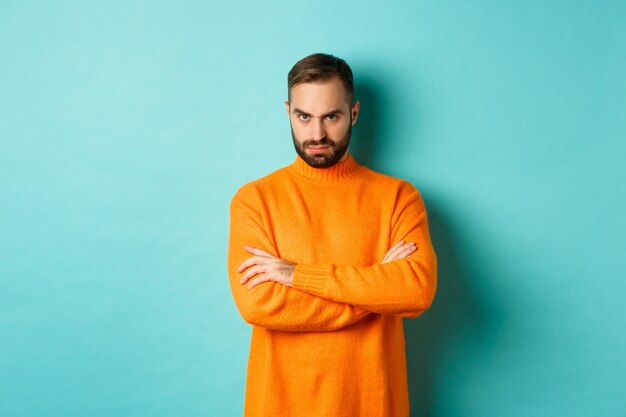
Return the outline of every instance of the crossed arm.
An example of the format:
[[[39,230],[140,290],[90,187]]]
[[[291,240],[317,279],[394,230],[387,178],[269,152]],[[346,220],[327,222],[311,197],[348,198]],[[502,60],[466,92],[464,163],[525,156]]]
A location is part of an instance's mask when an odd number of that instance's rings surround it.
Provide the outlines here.
[[[264,230],[262,217],[251,206],[235,199],[231,203],[231,217],[228,254],[228,269],[230,286],[239,312],[248,323],[275,330],[294,331],[331,331],[345,327],[372,313],[398,315],[404,317],[416,317],[429,307],[434,295],[436,284],[436,259],[428,233],[425,210],[416,190],[414,197],[408,200],[395,218],[391,238],[398,243],[389,249],[381,263],[365,267],[296,264],[280,258],[273,253],[274,245]]]
[[[333,331],[349,325],[368,315],[367,311],[345,303],[333,302],[317,296],[295,290],[276,281],[268,281],[250,290],[241,281],[242,275],[239,271],[239,267],[251,254],[244,249],[244,245],[274,251],[274,244],[265,232],[261,218],[251,206],[238,202],[230,204],[230,228],[228,246],[228,268],[229,282],[236,306],[243,319],[250,324],[274,330],[297,332]]]
[[[293,274],[296,264],[281,259],[261,249],[246,245],[243,248],[254,255],[246,260],[238,267],[237,271],[241,273],[245,271],[240,282],[243,285],[249,282],[246,288],[250,289],[263,282],[272,281],[277,282],[289,287],[293,287]],[[394,245],[386,254],[381,262],[381,264],[404,258],[416,250],[415,242],[405,242],[401,240]]]

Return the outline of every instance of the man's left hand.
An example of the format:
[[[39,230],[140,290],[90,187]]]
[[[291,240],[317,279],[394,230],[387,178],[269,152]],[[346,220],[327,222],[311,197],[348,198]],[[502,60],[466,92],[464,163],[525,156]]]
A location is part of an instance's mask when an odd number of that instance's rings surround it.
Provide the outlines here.
[[[238,267],[237,271],[241,272],[248,269],[240,281],[242,285],[249,281],[248,289],[252,288],[258,284],[268,281],[274,281],[292,288],[293,274],[296,264],[288,262],[280,258],[276,257],[265,251],[255,247],[245,245],[243,249],[255,255],[249,258]],[[256,277],[250,280],[254,276]]]

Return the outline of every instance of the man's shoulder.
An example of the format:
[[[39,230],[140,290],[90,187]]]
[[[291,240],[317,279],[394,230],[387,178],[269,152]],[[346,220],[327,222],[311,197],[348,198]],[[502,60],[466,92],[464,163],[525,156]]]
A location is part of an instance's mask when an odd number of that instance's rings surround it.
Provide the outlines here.
[[[243,184],[238,187],[231,200],[231,204],[238,202],[249,202],[260,201],[264,190],[265,190],[269,187],[273,187],[276,183],[280,183],[281,178],[284,176],[286,167],[281,167],[256,179],[250,181]]]
[[[362,166],[365,175],[370,177],[368,180],[379,184],[389,190],[400,193],[419,193],[417,187],[411,182],[405,178],[393,176],[382,172],[376,171],[366,166]]]

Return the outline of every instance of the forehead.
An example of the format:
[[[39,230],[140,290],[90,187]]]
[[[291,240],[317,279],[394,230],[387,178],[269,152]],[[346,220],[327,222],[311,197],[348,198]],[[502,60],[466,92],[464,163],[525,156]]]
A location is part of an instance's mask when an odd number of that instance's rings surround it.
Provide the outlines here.
[[[322,82],[305,82],[297,84],[292,88],[290,105],[315,114],[338,108],[349,108],[348,98],[343,84],[339,78],[335,77]]]

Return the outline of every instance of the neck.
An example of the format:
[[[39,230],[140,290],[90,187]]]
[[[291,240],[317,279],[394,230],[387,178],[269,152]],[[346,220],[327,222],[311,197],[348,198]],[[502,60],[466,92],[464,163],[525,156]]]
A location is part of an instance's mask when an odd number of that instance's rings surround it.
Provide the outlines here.
[[[331,184],[340,182],[350,177],[354,176],[359,169],[361,165],[357,163],[347,150],[341,160],[332,166],[325,168],[318,168],[312,167],[298,155],[293,163],[287,167],[294,174],[320,184]]]

